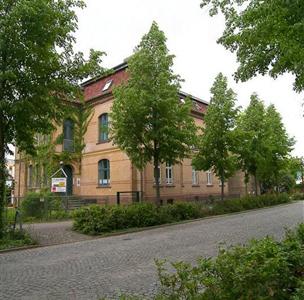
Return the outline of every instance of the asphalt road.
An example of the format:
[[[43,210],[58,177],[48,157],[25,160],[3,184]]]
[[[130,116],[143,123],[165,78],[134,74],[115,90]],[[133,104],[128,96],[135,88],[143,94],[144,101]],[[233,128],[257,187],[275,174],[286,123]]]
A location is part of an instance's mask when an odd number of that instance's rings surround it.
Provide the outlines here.
[[[103,297],[117,298],[120,293],[132,293],[148,295],[155,293],[157,286],[157,281],[154,262],[154,258],[167,258],[171,260],[183,260],[193,262],[200,256],[213,256],[217,254],[219,246],[243,243],[252,238],[260,238],[266,235],[271,235],[278,239],[283,236],[285,227],[292,228],[297,224],[304,221],[304,201],[291,204],[231,215],[221,216],[189,223],[160,228],[131,234],[85,241],[8,253],[0,254],[0,299],[28,299],[32,300],[53,299],[99,299]]]

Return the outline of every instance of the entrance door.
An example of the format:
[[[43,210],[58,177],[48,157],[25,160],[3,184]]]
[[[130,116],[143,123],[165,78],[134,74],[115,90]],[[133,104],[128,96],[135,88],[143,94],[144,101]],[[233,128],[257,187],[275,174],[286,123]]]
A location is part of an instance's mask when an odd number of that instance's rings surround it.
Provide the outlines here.
[[[73,170],[71,166],[69,165],[65,165],[63,168],[67,176],[67,195],[69,196],[73,194]]]

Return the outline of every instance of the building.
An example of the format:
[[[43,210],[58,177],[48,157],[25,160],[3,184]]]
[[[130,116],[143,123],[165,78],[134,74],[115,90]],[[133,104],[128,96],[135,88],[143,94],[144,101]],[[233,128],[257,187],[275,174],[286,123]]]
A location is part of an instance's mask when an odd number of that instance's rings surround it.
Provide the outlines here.
[[[134,167],[126,154],[122,151],[109,140],[107,130],[103,130],[109,125],[109,114],[114,100],[112,92],[113,87],[127,80],[127,63],[122,63],[114,68],[110,75],[94,78],[82,84],[85,102],[93,105],[93,114],[88,124],[84,139],[85,146],[82,152],[81,161],[65,164],[64,169],[68,177],[67,183],[68,187],[67,194],[87,198],[96,198],[99,203],[116,203],[117,193],[135,191],[143,195],[144,199],[151,200],[155,199],[155,185],[152,165],[147,165],[142,173]],[[211,195],[218,196],[222,190],[219,179],[211,172],[196,171],[191,165],[191,159],[186,159],[178,165],[172,165],[165,164],[160,167],[161,179],[161,198],[165,201],[172,199],[180,199],[185,200],[207,198]],[[39,177],[45,177],[42,166],[38,166],[33,162],[22,159],[16,151],[16,188],[15,195],[20,197],[24,196],[27,191],[40,190],[42,181],[49,187],[47,178],[39,181]],[[57,153],[73,151],[74,131],[74,123],[68,119],[52,134],[51,140],[54,141],[61,133],[63,137],[62,143],[55,147]],[[203,126],[203,117],[208,105],[207,102],[180,91],[180,100],[189,96],[193,103],[191,114],[197,125]],[[229,181],[225,186],[225,194],[240,194],[240,186],[241,180],[234,180],[229,189]],[[130,201],[131,193],[122,194],[122,201]]]

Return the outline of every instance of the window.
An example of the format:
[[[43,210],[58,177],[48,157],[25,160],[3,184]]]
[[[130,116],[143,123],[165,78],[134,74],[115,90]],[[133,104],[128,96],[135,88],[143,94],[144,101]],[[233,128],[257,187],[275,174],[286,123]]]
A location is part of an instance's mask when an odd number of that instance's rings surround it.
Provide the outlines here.
[[[102,92],[103,92],[109,89],[113,81],[114,80],[110,80],[106,82],[102,90]]]
[[[107,141],[108,139],[108,114],[106,113],[104,114],[102,114],[99,118],[99,142]]]
[[[105,186],[110,184],[110,165],[109,160],[105,159],[98,161],[98,184],[101,186]]]
[[[168,163],[166,163],[166,184],[173,184],[173,168],[172,164]]]
[[[32,187],[33,183],[33,167],[31,164],[28,168],[28,186],[31,187]]]
[[[159,184],[161,184],[161,170],[160,166],[158,166],[159,178]],[[154,167],[153,168],[154,180],[154,184],[156,184],[155,176]]]
[[[192,165],[192,185],[198,185],[199,183],[198,172]]]
[[[209,169],[209,171],[207,171],[206,175],[207,173],[207,185],[212,185],[212,173]]]
[[[67,118],[64,122],[63,127],[63,151],[73,152],[74,150],[74,124],[72,120],[68,119]]]
[[[39,187],[40,180],[40,176],[39,172],[40,174],[40,169],[38,164],[36,164],[35,169],[35,187]]]

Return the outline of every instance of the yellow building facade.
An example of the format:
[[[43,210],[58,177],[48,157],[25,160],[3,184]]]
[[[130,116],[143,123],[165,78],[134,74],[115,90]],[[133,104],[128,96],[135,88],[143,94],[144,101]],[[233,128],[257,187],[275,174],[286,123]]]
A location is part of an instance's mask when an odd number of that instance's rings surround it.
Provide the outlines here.
[[[110,123],[109,116],[114,99],[112,93],[113,87],[127,80],[127,64],[123,63],[113,69],[113,73],[103,77],[91,79],[83,84],[84,100],[93,107],[93,115],[88,125],[84,138],[85,147],[82,153],[81,165],[73,164],[65,166],[68,171],[69,194],[88,199],[95,199],[99,203],[105,203],[112,204],[117,202],[117,192],[137,192],[145,199],[151,201],[155,200],[155,184],[152,165],[148,164],[142,172],[135,168],[128,156],[109,140],[107,134],[101,131],[101,125]],[[165,202],[175,200],[194,200],[205,199],[211,196],[219,196],[221,191],[220,181],[212,172],[196,171],[191,165],[191,159],[186,159],[180,163],[172,166],[167,164],[160,165],[160,173],[161,199]],[[32,173],[35,166],[21,158],[17,152],[16,156],[15,197],[22,197],[29,191],[38,191],[40,187],[32,177]],[[197,125],[203,126],[203,117],[209,103],[180,91],[180,99],[190,97],[193,103],[191,114]],[[240,195],[243,191],[241,176],[239,175],[231,180],[231,187],[227,181],[224,188],[226,195]],[[53,141],[57,136],[63,133],[65,139],[62,145],[56,145],[56,152],[62,152],[69,141],[69,131],[63,126],[58,127],[51,137]],[[129,202],[133,199],[131,193],[121,194],[121,202]]]

